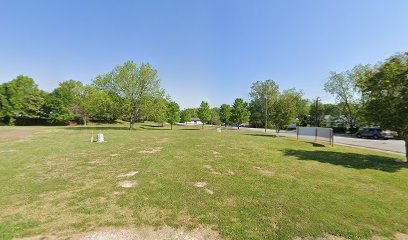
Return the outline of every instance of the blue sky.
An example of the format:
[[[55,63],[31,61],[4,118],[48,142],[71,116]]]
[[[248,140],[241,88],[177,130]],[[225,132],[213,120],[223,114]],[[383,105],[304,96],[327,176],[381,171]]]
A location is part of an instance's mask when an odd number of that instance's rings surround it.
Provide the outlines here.
[[[195,107],[204,99],[214,106],[230,103],[238,96],[247,100],[252,81],[273,79],[284,89],[295,87],[304,91],[307,98],[321,97],[325,103],[334,99],[322,90],[330,71],[344,71],[358,64],[375,63],[388,57],[394,53],[408,50],[408,1],[343,0],[239,1],[182,0],[122,1],[43,1],[18,0],[6,1],[0,0],[0,83],[10,81],[20,73],[34,78],[40,88],[49,91],[58,86],[59,82],[70,79],[90,83],[95,76],[109,71],[115,66],[128,60],[149,62],[158,70],[163,86],[171,97],[183,107]]]

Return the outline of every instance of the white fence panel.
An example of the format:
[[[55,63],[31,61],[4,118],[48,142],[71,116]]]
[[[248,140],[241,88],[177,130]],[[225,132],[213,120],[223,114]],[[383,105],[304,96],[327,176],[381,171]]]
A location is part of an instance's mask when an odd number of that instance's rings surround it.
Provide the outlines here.
[[[313,138],[316,134],[316,128],[314,127],[298,127],[298,135],[305,136],[313,136]]]
[[[302,137],[307,138],[309,139],[314,138],[315,141],[319,140],[322,141],[328,141],[332,146],[333,144],[333,129],[329,128],[311,127],[298,127],[297,130],[297,138]]]
[[[331,133],[332,129],[330,128],[317,128],[317,135],[318,137],[327,138],[331,138]]]

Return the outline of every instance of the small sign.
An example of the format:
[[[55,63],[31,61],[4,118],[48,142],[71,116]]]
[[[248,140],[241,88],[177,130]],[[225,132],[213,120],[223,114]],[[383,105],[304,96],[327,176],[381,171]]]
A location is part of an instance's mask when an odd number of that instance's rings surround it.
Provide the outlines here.
[[[104,142],[104,135],[102,134],[97,134],[97,138],[96,141],[99,142]]]

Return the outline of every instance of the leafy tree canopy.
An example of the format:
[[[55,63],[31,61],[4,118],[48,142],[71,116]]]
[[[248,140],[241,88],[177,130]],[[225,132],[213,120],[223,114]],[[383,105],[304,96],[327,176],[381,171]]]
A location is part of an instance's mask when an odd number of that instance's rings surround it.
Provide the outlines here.
[[[231,112],[231,106],[227,104],[222,104],[220,108],[219,114],[221,123],[230,124]]]
[[[106,74],[98,76],[94,81],[94,83],[100,90],[104,90],[110,92],[110,94],[118,96],[113,99],[116,99],[121,107],[122,115],[130,120],[129,130],[133,129],[133,125],[136,120],[145,118],[148,114],[146,113],[149,108],[149,103],[154,102],[159,104],[164,94],[164,90],[160,86],[160,81],[158,77],[157,70],[153,68],[150,64],[142,63],[138,66],[133,61],[127,61],[122,65],[118,65],[110,72]],[[159,116],[163,116],[166,114],[162,114]]]
[[[4,83],[0,85],[0,117],[5,123],[13,125],[16,120],[32,119],[44,117],[45,116],[43,105],[44,107],[46,92],[39,90],[33,79],[29,77],[23,75],[19,75],[13,80],[9,82]]]
[[[384,62],[380,63],[362,77],[356,85],[361,88],[363,96],[364,108],[364,112],[367,118],[374,124],[379,124],[381,127],[397,131],[399,136],[404,139],[407,151],[407,160],[408,158],[408,52],[404,52],[391,57]]]
[[[232,123],[237,125],[239,130],[239,126],[243,123],[248,122],[249,120],[250,113],[248,109],[249,108],[247,103],[242,99],[241,98],[237,98],[234,102],[232,107],[231,114],[231,121]]]
[[[331,94],[336,97],[337,101],[341,107],[340,109],[340,113],[345,120],[347,125],[351,128],[353,128],[361,124],[360,113],[361,92],[357,86],[357,82],[372,68],[368,65],[358,65],[351,70],[339,73],[331,72],[330,75],[329,80],[326,82],[324,87],[325,91]]]
[[[198,108],[197,112],[198,116],[204,125],[204,124],[209,122],[211,118],[211,112],[210,107],[208,103],[209,102],[202,101],[199,108]]]
[[[171,129],[174,123],[175,124],[179,122],[180,120],[180,109],[179,105],[175,102],[171,102],[168,104],[167,111],[167,123],[168,121],[171,125]]]

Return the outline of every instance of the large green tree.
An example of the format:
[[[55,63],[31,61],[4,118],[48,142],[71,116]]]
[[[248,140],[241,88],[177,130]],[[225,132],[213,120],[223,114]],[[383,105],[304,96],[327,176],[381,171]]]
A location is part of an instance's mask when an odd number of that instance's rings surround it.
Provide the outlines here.
[[[219,125],[221,124],[220,115],[220,109],[216,107],[215,107],[211,109],[211,117],[210,121],[212,125]]]
[[[286,128],[290,123],[295,121],[295,119],[298,115],[299,111],[299,105],[301,104],[302,100],[303,93],[293,88],[293,89],[286,90],[279,94],[276,100],[272,103],[271,122],[277,133],[281,130]]]
[[[180,109],[179,105],[175,102],[171,102],[168,104],[167,111],[167,122],[170,123],[172,130],[172,126],[180,121]]]
[[[95,86],[91,85],[84,85],[86,86],[82,86],[75,88],[75,97],[74,104],[72,104],[71,108],[73,112],[79,116],[82,120],[84,125],[87,125],[90,116],[92,116],[92,113],[95,112],[95,108],[97,108],[98,104],[95,100],[99,93],[97,88]]]
[[[329,79],[324,86],[325,91],[333,95],[336,99],[340,108],[340,113],[345,120],[346,125],[351,128],[354,128],[359,125],[362,121],[360,117],[361,115],[360,110],[361,94],[359,89],[356,84],[365,74],[368,70],[369,72],[370,66],[357,65],[351,70],[339,73],[331,72]]]
[[[251,100],[249,108],[251,113],[250,119],[251,123],[257,127],[265,126],[266,119],[268,119],[267,126],[269,127],[271,124],[271,116],[272,112],[273,104],[276,101],[279,94],[279,86],[272,80],[267,80],[263,81],[259,81],[252,83],[251,90],[249,94]]]
[[[7,124],[14,125],[18,121],[23,123],[32,121],[34,119],[38,119],[45,116],[44,109],[45,100],[46,94],[44,91],[39,90],[33,79],[23,75],[19,75],[13,80],[9,82],[4,83],[0,85],[0,119]]]
[[[144,118],[144,112],[142,107],[148,105],[143,102],[153,99],[160,98],[163,94],[163,90],[160,86],[160,81],[156,70],[150,64],[142,63],[138,66],[133,61],[128,61],[121,65],[116,66],[111,72],[99,76],[94,80],[94,84],[101,90],[104,90],[116,95],[116,98],[119,102],[120,107],[121,105],[122,116],[128,119],[130,123],[129,130],[131,130],[135,121]]]
[[[242,99],[241,98],[237,98],[234,102],[232,107],[231,114],[231,122],[237,126],[239,130],[241,124],[249,121],[250,114],[248,104]]]
[[[204,124],[209,122],[211,118],[211,110],[209,105],[208,102],[202,101],[199,108],[198,108],[197,112],[198,116],[203,124],[203,128],[204,126]]]
[[[120,118],[122,113],[120,104],[118,103],[121,102],[117,100],[118,96],[107,91],[103,90],[99,90],[93,87],[89,96],[85,99],[89,112],[89,117],[98,120],[106,121],[111,123]]]
[[[46,101],[45,108],[48,115],[48,118],[51,123],[64,123],[74,118],[81,113],[75,111],[79,110],[80,99],[76,97],[78,93],[83,86],[81,82],[73,80],[69,80],[60,83],[58,87],[55,89],[47,96]]]
[[[309,121],[310,125],[315,126],[320,126],[331,127],[339,125],[343,127],[347,125],[347,123],[340,113],[340,108],[338,104],[325,104],[320,102],[312,101],[309,108],[310,117]]]
[[[397,131],[398,135],[405,140],[406,153],[406,157],[408,161],[408,52],[404,52],[391,57],[384,62],[379,64],[373,69],[360,79],[357,85],[361,88],[363,95],[364,108],[366,117],[374,124],[378,124],[382,127]]]
[[[181,112],[180,121],[184,123],[186,122],[190,122],[192,117],[192,113],[191,109],[183,109]]]
[[[309,109],[307,100],[303,99],[303,93],[294,89],[285,90],[281,93],[279,90],[279,86],[272,80],[268,80],[264,81],[256,81],[252,86],[249,95],[251,99],[250,106],[251,118],[250,116],[251,123],[258,127],[274,127],[278,132],[282,129],[286,127],[291,123],[298,121],[305,125]]]
[[[230,124],[231,112],[231,106],[228,104],[222,104],[220,108],[219,114],[220,116],[220,121],[226,125],[226,126]]]
[[[140,107],[140,112],[138,120],[143,121],[148,120],[156,122],[158,125],[163,126],[167,119],[167,108],[170,101],[170,99],[168,96],[164,96],[164,94],[160,93],[155,96],[150,96],[145,98],[141,101],[140,102],[139,109]]]

